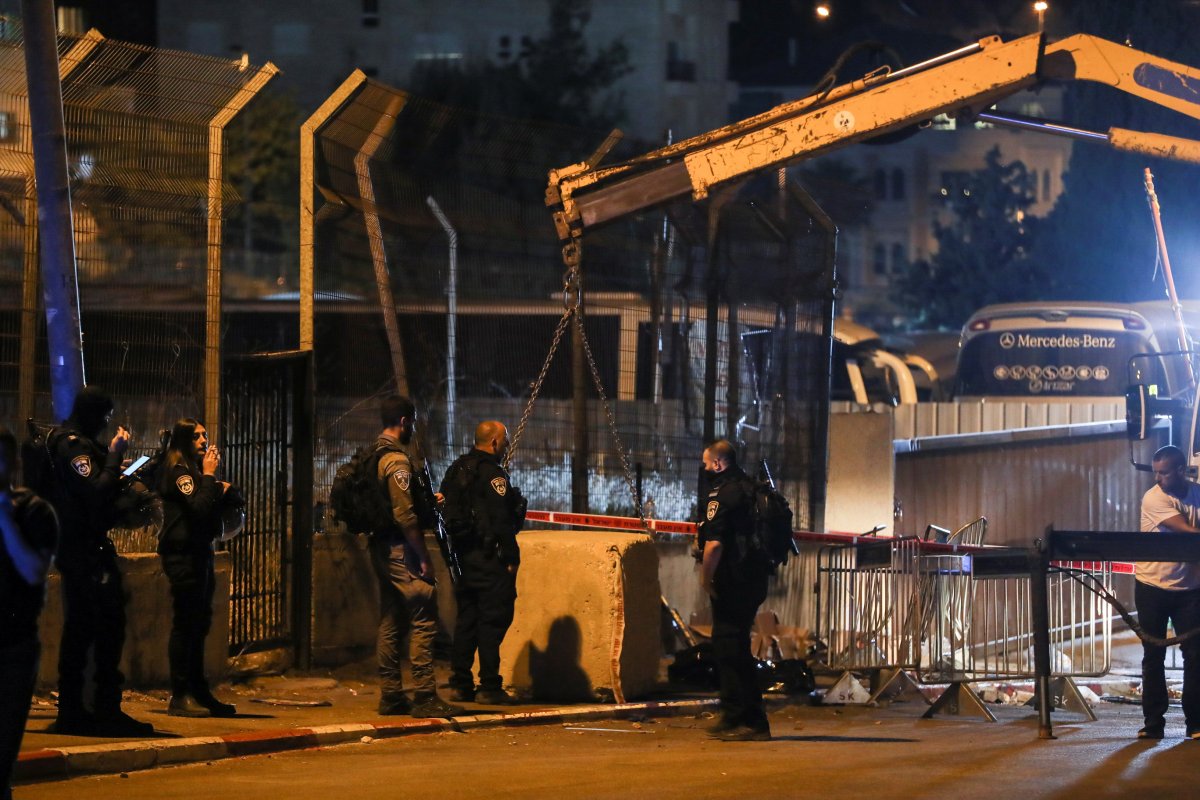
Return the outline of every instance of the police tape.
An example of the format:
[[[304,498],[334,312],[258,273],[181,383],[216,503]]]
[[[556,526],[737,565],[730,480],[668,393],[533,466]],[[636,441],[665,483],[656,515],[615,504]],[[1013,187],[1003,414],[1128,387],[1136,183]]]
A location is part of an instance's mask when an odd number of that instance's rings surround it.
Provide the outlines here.
[[[647,519],[644,527],[642,520],[636,517],[529,510],[525,520],[574,528],[587,528],[641,532],[648,527],[651,532],[669,534],[696,535],[698,531],[697,523],[652,519]],[[852,544],[861,541],[886,541],[892,537],[839,532],[820,533],[807,531],[795,531],[792,536],[799,541],[823,543]],[[1055,561],[1053,566],[1077,569],[1091,570],[1100,568],[1099,562],[1063,562]],[[1118,574],[1134,574],[1134,564],[1124,562],[1111,562],[1111,572]],[[947,549],[954,552],[973,549],[955,545],[928,543],[921,543],[933,550]]]

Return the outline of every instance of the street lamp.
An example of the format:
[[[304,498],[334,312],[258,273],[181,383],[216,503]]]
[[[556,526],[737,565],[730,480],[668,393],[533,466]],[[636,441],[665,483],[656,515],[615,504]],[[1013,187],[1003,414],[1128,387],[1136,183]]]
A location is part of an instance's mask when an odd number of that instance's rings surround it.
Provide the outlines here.
[[[1038,18],[1038,30],[1040,34],[1044,29],[1044,15],[1048,7],[1048,3],[1043,0],[1038,0],[1033,3],[1033,8],[1037,14]]]
[[[827,3],[818,3],[814,9],[814,13],[819,20],[827,20],[831,15],[831,6]]]

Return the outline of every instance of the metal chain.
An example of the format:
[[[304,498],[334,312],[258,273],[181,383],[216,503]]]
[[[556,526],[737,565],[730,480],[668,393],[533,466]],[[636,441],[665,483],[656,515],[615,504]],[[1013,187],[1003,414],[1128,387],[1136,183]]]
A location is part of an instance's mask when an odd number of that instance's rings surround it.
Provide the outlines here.
[[[528,421],[541,390],[548,371],[571,316],[577,313],[579,300],[578,296],[577,265],[571,265],[564,274],[563,299],[565,310],[557,325],[549,351],[538,375],[531,388],[531,393],[523,412],[517,428],[503,461],[503,465],[507,469],[519,445]]]
[[[575,320],[595,386],[607,418],[628,489],[637,515],[645,532],[651,534],[650,526],[637,493],[627,453],[619,434],[614,414],[608,402],[594,357],[584,330],[582,316],[576,313]]]

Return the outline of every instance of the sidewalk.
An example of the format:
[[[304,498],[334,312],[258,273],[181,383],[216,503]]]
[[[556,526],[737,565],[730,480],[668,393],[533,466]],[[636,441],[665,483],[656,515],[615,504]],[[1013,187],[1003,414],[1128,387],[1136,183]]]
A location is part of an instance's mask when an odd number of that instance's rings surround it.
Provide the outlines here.
[[[449,719],[415,719],[408,716],[381,717],[377,712],[379,685],[361,670],[352,668],[321,675],[266,676],[216,688],[217,696],[238,706],[235,718],[185,718],[166,715],[168,694],[165,690],[146,692],[126,691],[123,707],[133,718],[153,724],[156,736],[146,739],[123,739],[57,734],[52,729],[57,710],[52,697],[38,694],[34,700],[13,779],[20,782],[65,778],[94,773],[122,773],[162,766],[424,733],[475,728],[562,723],[598,719],[635,719],[715,711],[716,701],[711,694],[694,694],[667,686],[654,699],[622,704],[552,705],[538,702],[496,707],[464,702],[468,715]]]
[[[153,724],[157,735],[147,740],[60,735],[50,730],[57,714],[52,696],[35,696],[14,779],[20,781],[63,779],[85,774],[129,772],[163,766],[417,734],[488,727],[570,723],[591,720],[697,715],[717,710],[713,693],[691,691],[663,683],[653,699],[632,703],[559,705],[532,702],[503,707],[464,703],[469,715],[447,720],[377,715],[378,683],[369,665],[359,664],[330,672],[305,675],[255,677],[216,689],[220,699],[237,704],[238,717],[189,719],[166,715],[167,691],[127,692],[123,708],[133,717]],[[1130,634],[1114,637],[1112,667],[1107,676],[1075,680],[1099,697],[1120,698],[1135,704],[1139,682],[1140,643]],[[1033,693],[1031,682],[972,684],[991,702],[1024,702],[1019,693]],[[922,692],[931,702],[945,687],[923,685]],[[797,696],[768,695],[769,702],[796,702]],[[1168,681],[1174,684],[1178,672],[1168,669]]]

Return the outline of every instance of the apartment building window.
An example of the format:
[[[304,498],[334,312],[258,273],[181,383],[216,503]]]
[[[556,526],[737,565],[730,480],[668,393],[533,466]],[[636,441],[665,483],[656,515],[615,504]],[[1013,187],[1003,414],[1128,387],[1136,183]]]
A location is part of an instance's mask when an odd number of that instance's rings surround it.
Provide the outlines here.
[[[876,275],[886,275],[887,271],[887,249],[885,245],[881,243],[876,243],[873,248],[873,270]]]
[[[876,169],[873,174],[873,186],[875,198],[879,200],[886,200],[888,195],[887,184],[887,175],[885,170],[881,169]]]
[[[463,57],[463,49],[458,39],[454,34],[444,33],[416,33],[413,38],[414,60],[421,61],[439,60],[448,61],[461,61]]]
[[[679,42],[669,41],[667,47],[666,79],[670,81],[685,82],[696,82],[696,64],[694,60],[683,59]]]
[[[905,199],[906,193],[906,177],[904,171],[898,167],[892,170],[891,193],[891,199],[896,200],[901,200]]]
[[[380,23],[379,6],[379,0],[362,0],[362,23],[363,27],[373,28],[378,27]]]
[[[900,274],[906,271],[908,259],[905,246],[901,243],[893,243],[891,247],[891,270],[893,274]]]
[[[953,197],[970,196],[969,184],[970,174],[964,171],[945,171],[941,173],[939,194],[943,199],[948,201]]]

